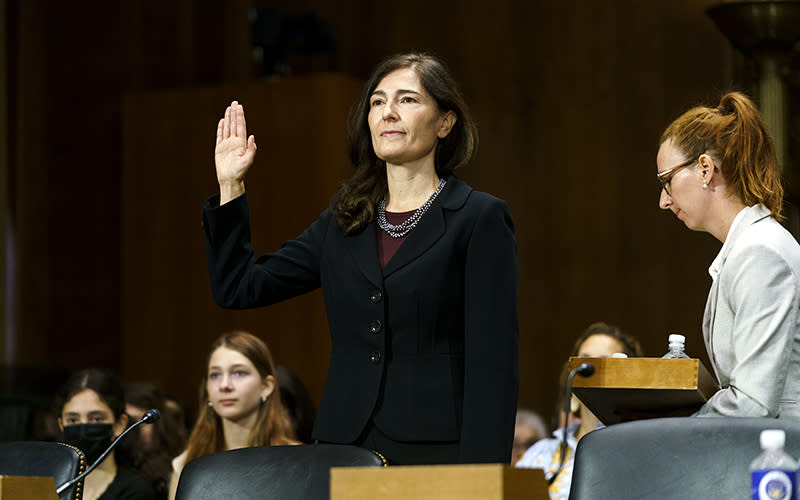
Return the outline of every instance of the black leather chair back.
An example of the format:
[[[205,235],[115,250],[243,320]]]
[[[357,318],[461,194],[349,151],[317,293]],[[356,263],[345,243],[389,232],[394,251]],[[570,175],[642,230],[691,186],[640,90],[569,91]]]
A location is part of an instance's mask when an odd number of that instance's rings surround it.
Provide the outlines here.
[[[384,466],[385,462],[381,456],[368,450],[348,445],[320,444],[310,445],[253,447],[238,449],[201,457],[188,463],[182,471],[175,500],[261,499],[280,500],[329,500],[329,479],[331,467],[356,466]]]
[[[762,429],[784,429],[786,433],[786,452],[796,459],[800,454],[800,422],[774,419],[746,418],[698,418],[687,417],[644,420],[613,425],[590,433],[580,440],[576,452],[569,500],[603,500],[607,499],[666,500],[727,500],[751,498],[749,465],[761,452],[759,437]]]
[[[53,477],[57,487],[82,473],[87,467],[83,453],[75,447],[63,443],[28,441],[0,443],[0,475]],[[64,492],[61,499],[82,500],[83,481],[79,481],[76,485]]]

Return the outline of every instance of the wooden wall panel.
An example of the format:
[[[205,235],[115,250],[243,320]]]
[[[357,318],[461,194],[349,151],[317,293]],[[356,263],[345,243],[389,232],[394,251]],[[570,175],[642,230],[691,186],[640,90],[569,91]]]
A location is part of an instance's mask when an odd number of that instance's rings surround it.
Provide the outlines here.
[[[127,379],[142,378],[158,382],[168,391],[193,404],[198,384],[205,372],[204,360],[211,342],[223,332],[238,328],[252,332],[267,341],[276,360],[305,380],[315,401],[320,397],[331,345],[320,292],[254,311],[226,311],[213,304],[205,266],[205,236],[200,226],[202,202],[217,191],[213,152],[217,121],[233,97],[244,104],[249,133],[255,134],[259,152],[245,182],[251,209],[253,242],[257,254],[275,250],[286,240],[296,237],[328,207],[333,193],[350,171],[346,157],[344,121],[350,103],[358,97],[361,83],[335,74],[271,82],[255,82],[241,85],[127,95],[124,105],[122,199],[122,301],[123,374]]]
[[[0,109],[0,235],[6,236],[10,220],[8,212],[10,206],[9,195],[9,162],[11,155],[9,151],[9,146],[12,142],[10,138],[9,127],[8,96],[11,95],[9,91],[8,70],[13,64],[8,62],[8,56],[12,53],[8,48],[8,26],[5,0],[0,0],[0,23],[3,33],[0,37],[0,102],[5,103]],[[8,363],[14,359],[14,346],[6,343],[7,337],[0,335],[0,363]],[[4,325],[10,324],[5,317],[10,308],[6,299],[6,279],[0,279],[0,309],[4,314]],[[10,257],[7,253],[7,247],[3,243],[0,247],[0,272],[0,278],[5,278],[8,267],[6,263]],[[5,326],[0,326],[0,330],[5,330]]]
[[[491,4],[470,0],[452,4],[416,0],[378,4],[364,0],[235,1],[231,2],[158,2],[57,4],[43,0],[5,0],[15,7],[18,43],[8,45],[19,63],[9,121],[16,131],[9,165],[19,260],[17,363],[61,366],[75,370],[91,363],[119,370],[130,380],[151,379],[191,400],[208,343],[220,332],[237,326],[254,330],[271,344],[279,361],[300,372],[314,394],[319,394],[327,363],[324,314],[318,294],[260,311],[214,314],[203,261],[200,202],[215,190],[212,157],[214,124],[230,98],[266,103],[261,83],[249,81],[252,70],[246,36],[248,7],[259,6],[298,13],[310,8],[332,22],[338,41],[338,71],[362,80],[379,59],[397,51],[424,50],[443,56],[460,82],[481,129],[481,142],[476,159],[459,174],[477,188],[507,199],[516,222],[520,261],[521,403],[548,414],[555,399],[558,370],[579,332],[594,320],[613,322],[642,339],[649,355],[661,355],[669,330],[686,333],[689,353],[704,356],[699,324],[710,279],[706,270],[720,245],[709,236],[691,232],[657,207],[655,156],[659,131],[682,110],[732,86],[748,87],[735,69],[744,65],[703,12],[713,1],[677,0],[593,2],[498,0]],[[304,127],[317,126],[317,113],[300,113],[276,131],[267,108],[248,113],[261,147],[258,167],[248,186],[276,203],[286,214],[265,205],[254,224],[257,249],[266,250],[301,232],[327,203],[336,180],[330,177],[295,190],[299,171],[285,167],[272,172],[261,163],[270,147],[293,146],[295,157],[313,163],[315,151],[301,144]],[[347,102],[331,103],[326,129],[331,139],[343,130]],[[162,159],[152,158],[148,147],[133,151],[125,144],[159,144]],[[284,333],[311,329],[313,344]],[[133,103],[159,104],[151,116]],[[171,150],[162,148],[167,137],[181,137]],[[123,95],[129,122],[122,129]],[[284,140],[269,142],[279,131]]]

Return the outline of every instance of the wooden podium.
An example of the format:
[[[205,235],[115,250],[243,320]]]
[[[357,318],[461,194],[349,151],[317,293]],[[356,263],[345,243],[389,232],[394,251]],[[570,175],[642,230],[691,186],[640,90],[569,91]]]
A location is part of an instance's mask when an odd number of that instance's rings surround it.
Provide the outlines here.
[[[575,376],[573,380],[573,394],[606,425],[645,418],[677,416],[684,416],[696,412],[719,388],[717,382],[698,359],[626,358],[591,358],[571,357],[569,363],[570,371],[585,361],[595,365],[595,373],[588,377]]]
[[[382,468],[368,467],[340,467],[331,469],[330,500],[549,500],[548,491],[543,471],[538,469],[519,469],[503,464],[477,464],[471,465],[390,466]]]
[[[57,500],[55,480],[51,477],[11,476],[0,476],[0,500]]]

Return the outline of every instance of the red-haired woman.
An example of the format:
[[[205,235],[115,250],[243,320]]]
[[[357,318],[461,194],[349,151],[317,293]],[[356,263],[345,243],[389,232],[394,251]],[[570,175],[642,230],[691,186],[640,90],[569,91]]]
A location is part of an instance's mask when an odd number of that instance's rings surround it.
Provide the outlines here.
[[[698,412],[699,416],[722,416],[800,418],[800,245],[780,223],[783,191],[774,145],[755,105],[743,93],[724,94],[718,107],[696,107],[683,114],[663,132],[657,158],[658,178],[661,183],[660,208],[672,211],[689,229],[707,232],[724,244],[709,269],[713,281],[704,313],[703,332],[709,356],[722,388]]]

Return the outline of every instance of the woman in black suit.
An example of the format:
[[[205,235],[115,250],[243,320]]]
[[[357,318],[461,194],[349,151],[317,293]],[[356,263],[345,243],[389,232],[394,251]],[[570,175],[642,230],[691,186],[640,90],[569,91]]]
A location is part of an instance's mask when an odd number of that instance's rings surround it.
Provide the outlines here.
[[[322,287],[332,339],[331,361],[312,437],[321,442],[352,443],[381,452],[393,464],[411,464],[489,462],[508,463],[512,445],[518,385],[517,260],[512,219],[505,201],[472,189],[451,172],[471,159],[478,133],[457,86],[440,61],[425,54],[406,54],[391,57],[376,68],[351,116],[348,141],[355,173],[339,190],[331,208],[298,237],[274,253],[255,258],[250,242],[249,213],[243,178],[255,159],[255,138],[247,135],[243,107],[234,100],[218,124],[215,158],[220,194],[207,201],[204,210],[209,272],[215,301],[225,308],[247,308],[268,305]]]

